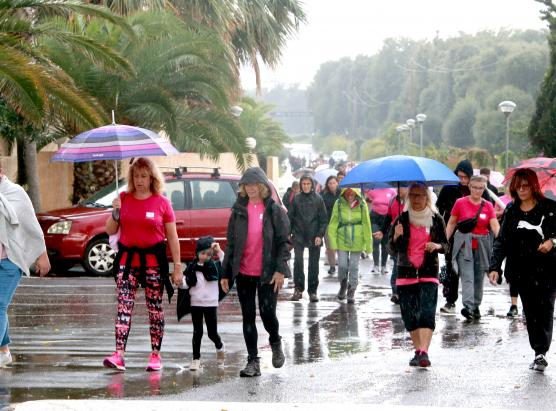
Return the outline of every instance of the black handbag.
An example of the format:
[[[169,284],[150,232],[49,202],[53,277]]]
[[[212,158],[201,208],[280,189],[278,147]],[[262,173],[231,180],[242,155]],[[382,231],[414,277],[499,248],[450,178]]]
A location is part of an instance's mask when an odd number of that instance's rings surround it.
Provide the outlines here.
[[[477,225],[478,219],[479,216],[482,210],[484,204],[484,200],[482,200],[479,208],[477,212],[473,218],[469,218],[461,221],[457,223],[456,227],[456,231],[457,230],[464,234],[470,233],[475,227]]]

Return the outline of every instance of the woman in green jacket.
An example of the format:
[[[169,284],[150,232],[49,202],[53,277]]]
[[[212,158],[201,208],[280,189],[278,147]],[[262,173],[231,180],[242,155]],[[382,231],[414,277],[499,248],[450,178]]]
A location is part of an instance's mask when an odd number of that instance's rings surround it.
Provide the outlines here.
[[[351,304],[355,302],[354,297],[358,281],[360,255],[362,251],[372,253],[372,233],[367,203],[362,199],[360,189],[348,188],[342,190],[340,197],[335,203],[328,227],[328,234],[330,241],[330,249],[338,251],[338,278],[340,282],[340,289],[336,297],[341,301],[347,297],[347,302]]]

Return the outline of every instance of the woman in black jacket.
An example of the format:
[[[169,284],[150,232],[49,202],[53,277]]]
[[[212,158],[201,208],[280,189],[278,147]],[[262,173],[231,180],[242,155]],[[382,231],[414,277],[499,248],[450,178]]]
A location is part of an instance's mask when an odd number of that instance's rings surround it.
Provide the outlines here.
[[[429,367],[431,363],[428,355],[428,351],[435,326],[435,316],[436,312],[439,268],[438,253],[447,253],[449,248],[445,232],[444,222],[431,200],[430,192],[423,183],[414,183],[410,186],[408,195],[409,201],[405,206],[405,210],[396,220],[389,232],[389,252],[397,258],[397,275],[396,284],[399,297],[401,312],[405,327],[410,334],[415,350],[415,356],[409,361],[410,366]]]
[[[530,364],[530,368],[542,372],[548,364],[545,356],[549,349],[552,338],[554,307],[556,292],[556,280],[554,273],[556,258],[554,249],[556,232],[555,202],[545,198],[540,189],[538,179],[534,171],[530,169],[518,169],[512,178],[509,189],[513,201],[507,205],[499,235],[495,240],[489,268],[489,279],[492,284],[497,284],[502,274],[502,261],[506,259],[505,272],[506,280],[515,286],[522,301],[531,346],[535,353],[534,361]]]
[[[272,350],[272,363],[275,368],[281,368],[285,359],[282,347],[276,310],[278,292],[283,287],[284,277],[292,277],[287,264],[290,257],[289,247],[290,225],[286,213],[271,197],[271,186],[263,170],[257,167],[246,170],[239,183],[240,192],[229,220],[227,236],[228,243],[223,265],[223,277],[220,283],[224,292],[228,292],[231,281],[236,280],[238,298],[241,306],[243,321],[243,332],[248,352],[248,361],[246,367],[240,371],[240,377],[251,377],[260,376],[260,367],[257,344],[258,337],[256,325],[256,297],[258,293],[259,312],[265,328],[269,335],[269,340]]]
[[[341,191],[339,187],[339,183],[336,176],[329,176],[326,181],[324,190],[321,195],[324,201],[325,206],[327,214],[327,221],[329,224],[331,218],[334,205],[340,196]],[[329,264],[329,268],[328,273],[331,275],[335,273],[336,269],[336,251],[329,248],[330,241],[327,234],[325,235],[326,253],[326,257]]]

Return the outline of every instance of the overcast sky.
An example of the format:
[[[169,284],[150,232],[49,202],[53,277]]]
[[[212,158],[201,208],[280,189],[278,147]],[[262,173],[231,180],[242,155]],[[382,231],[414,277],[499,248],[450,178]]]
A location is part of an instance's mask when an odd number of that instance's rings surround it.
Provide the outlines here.
[[[263,87],[272,88],[279,84],[287,85],[298,84],[304,88],[310,84],[321,63],[346,56],[354,57],[360,54],[371,55],[379,51],[384,39],[392,37],[406,37],[420,40],[434,38],[437,34],[443,38],[456,36],[459,32],[472,33],[486,29],[495,30],[502,28],[533,29],[545,28],[546,24],[540,20],[540,12],[542,5],[532,0],[303,0],[304,6],[307,16],[307,23],[301,27],[296,37],[289,41],[284,51],[281,63],[274,71],[263,68]],[[242,69],[242,83],[245,89],[252,89],[256,85],[251,69]]]

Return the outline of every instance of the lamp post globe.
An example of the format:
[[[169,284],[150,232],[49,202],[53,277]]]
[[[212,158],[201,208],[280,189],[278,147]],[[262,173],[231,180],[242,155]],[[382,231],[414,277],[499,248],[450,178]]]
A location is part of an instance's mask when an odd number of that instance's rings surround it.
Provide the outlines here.
[[[419,139],[420,153],[421,157],[423,154],[423,124],[427,118],[426,114],[420,113],[421,114],[417,114],[416,118],[418,125],[419,123],[420,134]]]
[[[256,147],[256,140],[252,137],[247,137],[245,141],[247,146],[250,151],[254,150]]]
[[[510,116],[517,106],[515,102],[507,100],[499,103],[498,108],[506,117],[506,138],[505,161],[505,170],[508,171],[509,160],[508,162],[509,156],[509,122]]]
[[[236,117],[240,117],[243,111],[243,108],[237,105],[233,105],[235,106],[230,107],[230,111],[233,116]]]

